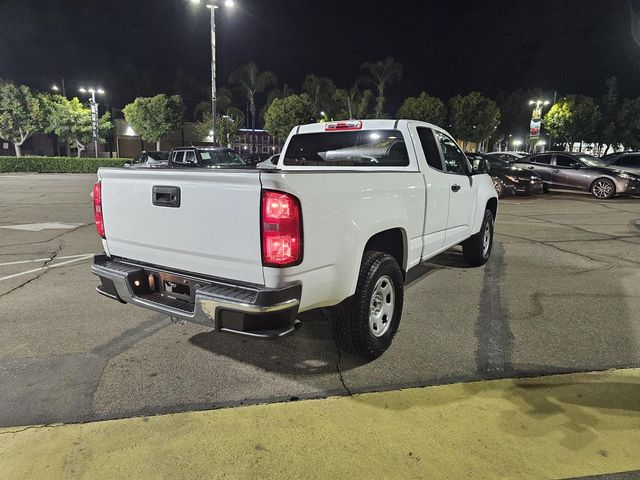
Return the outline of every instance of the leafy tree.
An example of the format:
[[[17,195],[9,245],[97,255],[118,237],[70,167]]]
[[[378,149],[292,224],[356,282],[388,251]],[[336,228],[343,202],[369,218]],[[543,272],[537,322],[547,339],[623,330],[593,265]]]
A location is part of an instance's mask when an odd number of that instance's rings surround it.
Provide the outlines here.
[[[181,97],[177,95],[170,97],[164,94],[160,94],[153,97],[139,97],[135,99],[133,103],[126,105],[123,109],[126,121],[130,124],[134,131],[145,141],[156,142],[156,148],[160,151],[160,144],[162,137],[174,130],[179,128],[183,125],[184,105]]]
[[[0,80],[0,137],[13,143],[17,157],[22,156],[21,148],[25,141],[35,133],[43,132],[47,129],[46,98],[43,94],[35,94],[25,85],[16,85],[12,82]]]
[[[440,126],[445,125],[447,113],[445,105],[440,99],[430,96],[423,91],[418,97],[408,97],[403,103],[397,113],[398,118],[412,119],[431,123]]]
[[[52,97],[50,106],[51,110],[49,129],[63,140],[67,142],[71,149],[77,149],[77,157],[81,156],[82,151],[86,149],[86,145],[93,140],[93,129],[91,109],[83,105],[77,97],[70,100],[58,95]],[[108,112],[98,119],[98,130],[100,143],[105,143],[105,138],[110,132],[112,127],[110,113]]]
[[[313,122],[316,116],[316,112],[311,98],[305,93],[298,95],[291,95],[283,99],[276,98],[268,108],[265,114],[265,127],[268,132],[281,139],[286,138],[292,129],[298,125]]]
[[[366,118],[369,111],[369,105],[373,96],[372,90],[367,89],[361,90],[357,81],[351,89],[337,89],[334,95],[334,102],[336,106],[335,118],[344,119],[362,119]]]
[[[402,78],[403,68],[401,64],[395,61],[393,57],[388,57],[383,60],[373,63],[366,62],[361,65],[361,70],[365,71],[366,75],[364,81],[371,83],[377,89],[377,93],[375,113],[375,118],[379,118],[383,111],[383,107],[385,99],[384,94],[386,86]]]
[[[251,128],[255,129],[255,123],[257,111],[256,104],[256,94],[264,92],[269,87],[277,84],[277,78],[275,74],[269,71],[260,72],[255,62],[249,62],[240,67],[230,75],[229,79],[230,83],[240,89],[242,93],[246,98],[249,104],[251,119]]]
[[[450,99],[449,106],[450,122],[453,134],[459,139],[465,142],[473,142],[478,143],[489,139],[494,132],[499,124],[500,118],[500,110],[495,102],[483,96],[478,92],[472,92],[468,95],[464,96],[459,95]]]
[[[238,135],[239,129],[243,127],[244,116],[241,111],[234,107],[230,107],[225,115],[216,115],[216,128],[215,133],[216,137],[214,143],[230,147]],[[200,138],[205,139],[211,135],[211,112],[204,112],[202,120],[197,122],[194,126],[194,133]]]
[[[627,148],[629,149],[638,150],[640,149],[640,98],[623,101],[617,116],[616,121],[619,126],[619,142]]]
[[[570,145],[576,141],[590,141],[594,139],[598,125],[601,119],[601,115],[599,107],[591,97],[586,97],[578,95],[573,95],[565,98],[553,105],[545,117],[545,124],[548,131],[553,135],[562,139],[566,143]]]
[[[545,116],[544,121],[545,126],[551,135],[560,139],[564,142],[570,142],[570,126],[573,114],[570,102],[564,100],[556,102]]]
[[[302,92],[307,93],[312,100],[315,109],[318,114],[322,111],[328,112],[332,111],[334,106],[333,102],[333,98],[336,91],[336,86],[328,77],[318,77],[312,74],[306,77],[302,85]]]

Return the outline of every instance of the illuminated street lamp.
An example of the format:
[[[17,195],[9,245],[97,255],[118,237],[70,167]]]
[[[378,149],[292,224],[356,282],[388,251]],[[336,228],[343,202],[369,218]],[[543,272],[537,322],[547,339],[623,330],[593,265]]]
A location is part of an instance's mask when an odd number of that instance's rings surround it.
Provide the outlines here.
[[[61,79],[61,89],[60,86],[59,88],[57,83],[52,84],[51,89],[53,91],[57,93],[62,92],[62,95],[66,97],[66,94],[64,77],[62,74]]]
[[[104,94],[106,92],[101,88],[96,89],[92,87],[87,89],[82,87],[78,89],[82,94],[91,93],[90,103],[92,118],[92,130],[94,142],[95,152],[95,158],[98,158],[98,142],[99,138],[98,111],[98,105],[95,98],[96,93],[100,95]]]
[[[522,145],[522,140],[518,139],[514,139],[512,142],[514,148],[516,148]]]
[[[219,2],[215,0],[206,0],[206,7],[210,9],[211,41],[211,76],[212,96],[211,100],[212,108],[212,134],[214,145],[215,143],[215,129],[216,107],[216,103],[217,99],[216,94],[216,35],[215,14],[215,10],[220,7]],[[224,6],[229,8],[234,6],[234,0],[224,0]],[[191,0],[192,3],[196,4],[200,4],[202,0]]]

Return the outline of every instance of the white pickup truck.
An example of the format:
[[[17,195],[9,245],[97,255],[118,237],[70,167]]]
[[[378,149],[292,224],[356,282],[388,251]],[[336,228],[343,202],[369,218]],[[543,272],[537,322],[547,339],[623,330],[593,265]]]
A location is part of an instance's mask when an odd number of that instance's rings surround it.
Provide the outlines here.
[[[97,291],[107,297],[208,326],[219,332],[231,332],[256,337],[278,337],[290,333],[298,326],[297,313],[321,307],[333,307],[337,338],[343,347],[366,359],[376,358],[390,346],[402,316],[404,275],[413,267],[459,243],[469,264],[484,265],[491,253],[498,198],[483,164],[473,168],[447,131],[431,124],[405,120],[366,120],[310,124],[293,129],[274,168],[263,170],[247,167],[232,150],[200,147],[173,154],[168,169],[100,169],[93,193],[96,225],[106,253],[96,256],[91,270],[102,279]]]

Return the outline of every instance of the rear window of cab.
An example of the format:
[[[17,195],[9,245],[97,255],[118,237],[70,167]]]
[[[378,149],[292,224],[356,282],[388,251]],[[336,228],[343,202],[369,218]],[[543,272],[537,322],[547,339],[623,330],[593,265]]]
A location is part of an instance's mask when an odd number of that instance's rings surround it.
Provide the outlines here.
[[[403,135],[399,130],[381,129],[379,130],[368,130],[299,134],[292,137],[284,155],[284,165],[291,166],[348,167],[401,167],[409,165],[409,157]]]

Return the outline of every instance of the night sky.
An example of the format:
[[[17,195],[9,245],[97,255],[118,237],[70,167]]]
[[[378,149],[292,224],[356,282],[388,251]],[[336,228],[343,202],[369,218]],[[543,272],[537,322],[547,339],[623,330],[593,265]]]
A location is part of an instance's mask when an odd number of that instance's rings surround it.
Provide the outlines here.
[[[351,86],[359,74],[359,65],[365,61],[376,61],[390,55],[405,66],[403,81],[388,88],[390,111],[405,97],[424,91],[447,100],[451,96],[476,90],[492,95],[521,88],[537,87],[566,94],[577,93],[599,96],[604,93],[606,77],[617,76],[623,96],[640,96],[640,46],[633,41],[629,6],[625,0],[476,0],[472,1],[388,0],[383,2],[355,0],[236,0],[234,11],[218,11],[218,54],[219,86],[226,85],[229,74],[240,64],[254,59],[261,69],[273,70],[281,81],[297,89],[308,72],[330,77],[340,87]],[[64,73],[68,94],[75,94],[79,86],[92,84],[106,89],[111,103],[119,107],[136,96],[163,93],[181,93],[190,101],[205,99],[209,76],[208,9],[182,0],[0,0],[0,76],[45,90]]]

